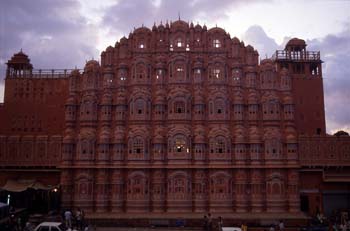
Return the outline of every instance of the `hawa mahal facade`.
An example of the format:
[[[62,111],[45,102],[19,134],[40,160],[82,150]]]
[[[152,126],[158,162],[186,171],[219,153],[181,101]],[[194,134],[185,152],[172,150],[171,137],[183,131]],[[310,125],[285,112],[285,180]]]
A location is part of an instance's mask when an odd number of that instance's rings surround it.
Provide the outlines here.
[[[208,29],[204,26],[190,24],[180,20],[169,24],[138,28],[101,53],[101,62],[93,60],[87,61],[83,70],[36,70],[22,51],[14,55],[8,62],[5,84],[5,101],[0,107],[1,128],[0,133],[0,185],[11,192],[11,185],[20,184],[21,180],[30,178],[48,186],[59,186],[62,207],[79,207],[90,213],[203,213],[207,212],[293,214],[304,212],[313,214],[318,210],[327,211],[334,208],[334,202],[347,200],[349,207],[350,153],[350,139],[347,135],[331,136],[326,134],[321,58],[319,52],[308,51],[304,40],[294,38],[289,41],[284,50],[277,50],[272,58],[260,60],[256,50],[218,27]]]

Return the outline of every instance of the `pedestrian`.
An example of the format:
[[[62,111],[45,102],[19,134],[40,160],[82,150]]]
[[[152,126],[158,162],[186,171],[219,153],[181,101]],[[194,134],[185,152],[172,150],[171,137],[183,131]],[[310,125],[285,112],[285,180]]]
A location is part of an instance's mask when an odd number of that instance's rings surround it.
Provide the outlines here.
[[[72,228],[72,215],[71,211],[67,209],[64,214],[66,226],[68,228]]]
[[[212,225],[212,220],[211,213],[208,213],[208,230],[211,231],[212,229],[213,223]]]
[[[78,230],[83,230],[83,225],[82,216],[82,212],[80,208],[78,208],[76,212],[76,217],[75,215],[76,219],[77,225]]]
[[[284,227],[285,228],[283,220],[280,220],[279,225],[279,229],[280,231],[284,231]]]
[[[222,231],[223,229],[223,220],[221,216],[219,216],[218,219],[218,231]]]
[[[208,231],[208,226],[209,228],[208,223],[208,218],[205,214],[204,216],[203,225],[203,230]]]

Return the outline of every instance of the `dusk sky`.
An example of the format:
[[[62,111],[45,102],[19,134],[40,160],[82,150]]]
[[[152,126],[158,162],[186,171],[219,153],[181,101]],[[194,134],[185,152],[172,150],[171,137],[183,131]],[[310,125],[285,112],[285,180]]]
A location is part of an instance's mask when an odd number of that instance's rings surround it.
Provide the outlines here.
[[[350,28],[350,0],[310,0],[306,1],[296,0],[279,1],[275,0],[178,0],[174,1],[166,0],[106,0],[102,1],[92,0],[0,0],[0,102],[3,102],[4,76],[7,62],[13,54],[22,49],[30,58],[34,68],[50,69],[55,68],[70,69],[75,67],[84,68],[85,61],[93,58],[99,60],[100,53],[109,45],[113,46],[123,35],[127,36],[135,28],[142,26],[152,27],[154,23],[158,24],[177,20],[180,12],[182,20],[211,27],[218,26],[229,32],[232,37],[236,36],[259,51],[260,58],[270,57],[276,49],[283,49],[287,40],[293,37],[298,37],[306,40],[309,50],[321,51],[325,94],[327,129],[328,133],[333,133],[338,130],[345,130],[350,132]]]

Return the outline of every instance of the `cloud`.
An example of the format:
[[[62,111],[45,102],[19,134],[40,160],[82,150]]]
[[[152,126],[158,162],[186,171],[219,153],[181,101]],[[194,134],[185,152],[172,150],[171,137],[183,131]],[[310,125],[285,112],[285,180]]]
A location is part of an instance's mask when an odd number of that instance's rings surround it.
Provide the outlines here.
[[[260,57],[260,59],[263,59],[267,57],[271,57],[276,50],[279,49],[283,49],[278,45],[275,40],[267,35],[262,27],[258,25],[254,25],[254,26],[249,27],[246,32],[242,35],[242,39],[246,45],[249,44],[253,46],[256,50],[258,50]]]
[[[37,1],[17,0],[4,0],[0,2],[0,50],[2,51],[0,55],[0,74],[4,75],[6,67],[4,63],[15,53],[22,48],[24,52],[28,54],[34,68],[66,68],[83,67],[84,61],[93,57],[98,57],[98,52],[95,46],[97,39],[96,27],[87,23],[86,19],[79,13],[80,4],[76,0],[57,1],[35,0]]]
[[[249,4],[255,2],[263,2],[260,0],[253,0],[249,1],[237,0],[221,0],[219,3],[211,0],[201,0],[203,1],[195,0],[190,1],[188,0],[179,0],[175,1],[165,0],[146,0],[142,1],[136,0],[120,0],[114,5],[108,8],[103,18],[103,25],[109,27],[110,32],[113,34],[119,34],[121,33],[127,35],[133,27],[139,27],[143,24],[149,27],[155,22],[159,22],[162,19],[164,24],[166,20],[177,20],[180,12],[181,18],[186,21],[188,20],[196,23],[197,21],[216,22],[221,19],[227,19],[232,7],[236,7],[237,8],[244,4]]]
[[[350,93],[349,87],[350,87],[350,42],[350,24],[346,24],[343,32],[333,35],[329,35],[321,39],[316,39],[307,41],[310,50],[321,50],[321,57],[324,62],[323,65],[323,72],[325,95],[325,104],[327,127],[327,132],[333,133],[340,129],[350,131],[350,109],[349,105]]]
[[[323,38],[315,39],[306,41],[308,45],[306,49],[313,51],[321,51],[321,58],[324,62],[322,66],[324,90],[326,118],[327,132],[332,134],[339,130],[344,130],[350,132],[350,108],[348,104],[350,97],[350,77],[350,27],[347,23],[343,32],[336,34],[330,34]],[[245,44],[251,44],[254,48],[258,50],[261,59],[265,58],[265,53],[269,58],[276,49],[284,49],[286,42],[288,42],[291,37],[285,37],[282,44],[278,45],[275,40],[267,35],[262,27],[258,25],[250,26],[242,37]]]

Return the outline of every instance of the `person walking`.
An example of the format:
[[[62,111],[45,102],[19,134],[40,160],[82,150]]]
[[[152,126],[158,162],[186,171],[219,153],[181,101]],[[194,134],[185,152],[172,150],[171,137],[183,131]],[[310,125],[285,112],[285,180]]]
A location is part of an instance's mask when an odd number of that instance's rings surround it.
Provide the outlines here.
[[[218,218],[218,231],[222,231],[223,229],[223,219],[220,215]]]
[[[209,228],[208,223],[208,218],[205,214],[204,216],[203,225],[203,229],[204,231],[208,231],[208,226]]]
[[[208,213],[208,230],[211,231],[212,231],[213,225],[211,214],[212,213]]]
[[[67,209],[64,214],[66,226],[68,228],[72,228],[72,213],[71,211]]]

